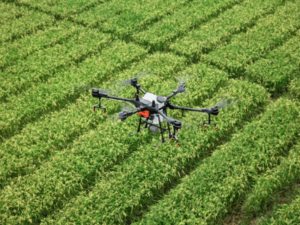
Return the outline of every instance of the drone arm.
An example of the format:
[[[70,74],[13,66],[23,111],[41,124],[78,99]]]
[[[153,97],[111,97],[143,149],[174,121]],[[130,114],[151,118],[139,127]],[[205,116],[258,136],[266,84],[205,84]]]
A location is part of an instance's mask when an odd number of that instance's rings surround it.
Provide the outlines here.
[[[137,88],[144,94],[146,94],[146,93],[140,86],[139,84]]]
[[[101,93],[100,94],[99,89],[92,89],[92,96],[96,98],[104,98],[116,100],[123,101],[132,102],[133,104],[134,100],[133,99],[119,98],[121,97],[109,96],[109,95],[105,93]]]
[[[218,115],[219,111],[218,107],[216,106],[209,108],[211,109],[205,108],[200,109],[190,108],[179,106],[174,105],[170,103],[168,103],[167,107],[168,107],[173,110],[173,109],[177,109],[184,110],[193,111],[202,112],[214,115]]]
[[[169,123],[175,128],[177,129],[177,130],[181,128],[182,125],[180,121],[170,118],[164,114],[162,113],[158,110],[157,113],[160,115]]]
[[[167,100],[179,93],[181,93],[185,91],[185,84],[183,83],[179,85],[176,90],[172,91],[174,92],[165,98],[167,98]]]
[[[138,108],[137,110],[131,111],[130,112],[124,111],[120,112],[119,115],[118,114],[120,120],[123,121],[128,117],[134,114],[143,110],[142,108]]]

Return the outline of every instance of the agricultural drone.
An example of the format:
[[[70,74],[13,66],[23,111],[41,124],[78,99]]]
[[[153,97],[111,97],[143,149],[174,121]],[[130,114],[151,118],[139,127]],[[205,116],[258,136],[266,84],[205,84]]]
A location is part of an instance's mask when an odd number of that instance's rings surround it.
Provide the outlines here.
[[[94,106],[94,113],[96,110],[96,108],[101,108],[106,115],[106,109],[101,103],[102,98],[104,98],[133,103],[136,109],[137,110],[131,111],[124,111],[120,112],[118,116],[121,121],[123,121],[128,117],[136,113],[140,116],[139,124],[137,131],[128,136],[131,136],[147,128],[154,133],[158,133],[160,132],[162,140],[161,142],[154,146],[155,147],[169,140],[171,141],[175,139],[177,143],[176,146],[180,146],[178,140],[176,136],[180,133],[178,131],[175,135],[175,132],[180,130],[182,125],[181,121],[168,117],[167,112],[167,108],[172,109],[181,109],[183,114],[183,110],[194,111],[199,112],[203,112],[208,114],[208,121],[203,121],[203,129],[205,129],[206,125],[214,125],[216,130],[217,128],[215,123],[210,119],[210,115],[218,115],[219,111],[218,106],[214,106],[209,109],[205,108],[200,109],[188,108],[174,105],[169,102],[169,99],[177,94],[185,92],[185,84],[181,83],[173,93],[165,97],[152,94],[143,90],[135,77],[129,80],[129,84],[136,88],[136,92],[133,99],[122,98],[118,97],[110,96],[104,91],[100,89],[92,88],[92,96],[99,99],[99,104]],[[163,134],[167,130],[169,133],[169,138],[165,140]],[[167,123],[168,128],[163,128],[161,124],[165,120]],[[140,97],[139,90],[144,94],[144,97]],[[145,124],[145,127],[141,129],[141,124]],[[173,126],[173,132],[171,132],[170,125]]]
[[[203,112],[208,114],[208,121],[203,121],[203,129],[205,129],[206,125],[214,125],[217,130],[216,123],[212,122],[210,116],[212,115],[216,116],[219,112],[218,106],[214,106],[210,108],[204,108],[200,109],[190,108],[179,106],[174,105],[169,102],[170,98],[177,94],[185,92],[185,84],[181,83],[173,93],[165,97],[152,94],[143,90],[135,77],[129,80],[128,79],[129,84],[136,88],[136,92],[133,99],[122,98],[113,96],[109,96],[106,92],[101,89],[92,88],[92,96],[99,99],[99,104],[97,104],[93,107],[94,111],[98,108],[102,108],[106,115],[106,109],[101,103],[102,98],[112,99],[115,100],[133,103],[136,109],[137,110],[131,111],[123,111],[118,114],[118,118],[123,121],[128,117],[136,113],[140,116],[138,128],[136,132],[130,135],[131,136],[147,128],[154,133],[158,133],[160,132],[162,140],[161,142],[154,146],[155,147],[169,140],[171,141],[175,139],[177,143],[176,146],[180,146],[177,137],[182,126],[182,122],[178,120],[168,117],[167,112],[168,108],[172,110],[176,109],[183,110]],[[167,130],[169,134],[169,138],[165,140],[162,134]],[[165,120],[167,123],[167,128],[162,128],[162,122]],[[139,90],[145,95],[142,97],[140,97]],[[141,129],[141,124],[145,124],[145,127]],[[171,133],[170,125],[173,126],[173,130]],[[176,130],[178,132],[175,134]]]

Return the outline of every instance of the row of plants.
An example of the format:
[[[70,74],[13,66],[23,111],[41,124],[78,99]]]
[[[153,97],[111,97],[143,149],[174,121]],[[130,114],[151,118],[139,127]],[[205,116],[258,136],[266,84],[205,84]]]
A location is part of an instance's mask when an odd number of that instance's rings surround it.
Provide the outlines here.
[[[288,87],[290,95],[291,95],[291,97],[299,101],[300,101],[300,78],[298,77],[297,77],[291,81],[289,87]],[[299,70],[297,73],[299,74]]]
[[[64,21],[56,21],[56,23],[52,26],[44,30],[38,30],[35,34],[27,35],[20,39],[16,40],[13,42],[9,42],[3,43],[0,47],[0,69],[4,70],[3,69],[8,66],[14,64],[18,60],[23,59],[29,55],[33,54],[35,52],[55,45],[59,43],[63,43],[67,39],[73,35],[76,30],[77,26],[73,26],[70,22]]]
[[[17,18],[21,17],[24,13],[24,8],[20,8],[12,4],[8,4],[3,2],[0,2],[0,24],[3,24],[11,20],[17,19]],[[25,11],[26,13],[26,10]]]
[[[99,31],[93,29],[89,29],[78,27],[75,34],[70,38],[61,43],[59,43],[52,47],[39,51],[23,60],[19,60],[16,64],[6,68],[1,74],[1,78],[0,86],[3,91],[1,92],[0,99],[5,99],[11,103],[7,104],[10,105],[14,102],[14,99],[19,98],[19,94],[23,92],[27,89],[41,82],[44,82],[51,77],[55,77],[58,71],[63,70],[68,66],[76,64],[85,58],[100,51],[104,48],[110,45],[112,40],[110,35],[100,33]],[[75,28],[65,29],[64,33],[68,33]],[[26,52],[26,49],[22,50]]]
[[[287,153],[299,135],[299,130],[297,125],[300,121],[299,108],[294,102],[284,98],[280,98],[276,102],[272,102],[267,108],[266,112],[254,118],[251,122],[244,126],[242,131],[234,134],[230,141],[217,148],[211,156],[205,159],[196,169],[183,179],[179,185],[171,191],[157,204],[150,208],[149,212],[145,214],[139,224],[171,224],[179,221],[190,224],[215,224],[230,211],[231,207],[235,205],[240,200],[244,199],[245,195],[257,180],[262,173],[273,167],[278,165],[281,156]],[[247,110],[253,110],[254,106]]]
[[[54,0],[56,1],[50,0],[16,0],[17,3],[32,7],[44,12],[54,14],[52,15],[57,15],[63,18],[67,18],[69,15],[76,14],[94,7],[95,5],[102,4],[109,1],[110,0]]]
[[[123,0],[112,0],[96,6],[88,10],[81,13],[75,14],[70,16],[75,22],[83,24],[86,26],[91,27],[99,27],[100,24],[114,16],[118,15],[129,9],[130,7],[134,7],[137,4],[139,4],[139,1]]]
[[[78,197],[71,199],[67,206],[52,216],[45,219],[42,224],[71,224],[75,222],[79,223],[96,224],[122,224],[133,222],[142,213],[145,208],[154,203],[163,196],[166,191],[178,180],[183,176],[192,165],[198,164],[200,159],[209,155],[220,139],[227,137],[233,132],[234,126],[242,122],[244,118],[252,115],[251,108],[266,103],[268,96],[267,92],[258,85],[236,80],[231,80],[226,84],[227,74],[225,79],[222,83],[227,87],[212,89],[212,93],[217,92],[214,97],[205,100],[201,106],[208,106],[217,102],[223,95],[230,95],[234,98],[238,98],[242,102],[240,106],[235,106],[222,110],[216,119],[219,128],[216,132],[212,127],[204,132],[199,121],[199,116],[192,113],[186,113],[185,119],[190,121],[197,120],[196,128],[188,129],[183,128],[179,137],[180,143],[179,147],[170,147],[168,143],[161,145],[157,148],[153,148],[154,143],[160,141],[156,139],[147,145],[138,147],[138,151],[135,151],[132,156],[125,160],[123,164],[117,165],[105,174],[88,193],[82,192]],[[205,87],[205,83],[211,79],[215,73],[220,75],[224,73],[214,69],[209,69],[211,72],[201,79]],[[188,99],[181,99],[182,104],[188,104]],[[194,90],[194,92],[199,92],[199,90]],[[218,81],[218,75],[215,80]],[[166,94],[171,91],[165,91]]]
[[[258,19],[274,11],[278,6],[283,4],[284,0],[260,0],[255,2],[247,0],[239,4],[235,5],[231,8],[227,10],[216,18],[213,19],[204,24],[197,29],[195,29],[189,32],[183,37],[177,40],[170,44],[170,50],[180,55],[184,55],[191,60],[196,60],[200,59],[201,54],[210,51],[214,48],[221,43],[229,40],[232,35],[242,31],[255,24]]]
[[[92,98],[90,92],[85,94],[78,91],[72,91],[74,84],[73,82],[67,86],[63,86],[61,90],[56,96],[62,96],[61,103],[57,104],[60,111],[53,115],[45,116],[35,123],[30,123],[23,129],[21,133],[8,139],[0,145],[0,155],[4,162],[1,171],[1,184],[5,183],[7,178],[27,173],[37,166],[44,159],[59,149],[63,149],[75,138],[95,125],[98,119],[91,115],[91,107],[97,103],[97,99]],[[185,64],[185,59],[171,54],[155,54],[148,58],[142,63],[136,63],[129,69],[123,73],[117,74],[118,68],[115,69],[116,75],[109,73],[103,74],[110,77],[110,83],[113,84],[120,78],[134,76],[144,68],[149,67],[154,69],[160,74],[170,74],[184,68]],[[74,73],[74,77],[78,76],[87,77],[89,73],[97,77],[99,70],[100,59],[112,60],[107,53],[97,60],[91,60],[91,62],[81,67],[81,72],[88,71],[85,73]],[[131,44],[127,46],[127,54],[133,56],[131,50],[140,51],[139,57],[143,58],[144,52]],[[119,55],[124,57],[125,50],[124,46],[120,44],[116,46],[122,53]],[[80,104],[69,104],[72,97],[74,98],[78,97]],[[108,68],[105,61],[102,67],[104,72]],[[103,83],[106,77],[99,78],[99,83]],[[109,107],[115,109],[118,103]],[[56,109],[57,108],[49,108],[48,111]],[[130,63],[130,61],[126,61],[123,63]],[[69,92],[67,96],[64,92]],[[149,80],[152,81],[154,77]],[[68,120],[67,118],[73,118]]]
[[[24,93],[20,101],[14,102],[13,106],[18,113],[6,115],[9,122],[5,129],[14,132],[25,123],[38,118],[49,112],[63,108],[70,103],[74,101],[84,93],[84,90],[75,90],[77,84],[92,85],[105,81],[106,77],[112,76],[119,71],[129,66],[132,61],[137,61],[146,56],[146,51],[140,47],[133,44],[129,44],[119,41],[113,44],[113,47],[103,50],[102,54],[96,56],[88,59],[78,67],[73,67],[69,70],[63,73],[58,74],[57,78],[50,79],[47,83],[42,83]],[[1,152],[0,154],[3,161],[0,179],[2,181],[8,177],[15,176],[23,169],[29,166],[31,168],[35,161],[39,163],[52,152],[66,144],[64,141],[70,139],[76,133],[80,133],[86,131],[90,126],[96,122],[94,116],[84,127],[81,122],[74,126],[77,123],[75,118],[69,122],[73,127],[67,132],[57,132],[57,125],[61,126],[62,120],[57,120],[59,116],[66,118],[66,114],[75,114],[67,108],[67,110],[56,116],[56,130],[47,128],[42,120],[29,129],[25,129],[21,134],[8,139],[0,145]],[[60,127],[62,131],[67,128],[71,128],[69,124]],[[42,133],[36,136],[36,132],[29,132],[32,128]],[[90,108],[98,102],[94,100],[94,104],[87,108]],[[24,138],[26,136],[25,143],[21,144]],[[88,117],[86,117],[84,121],[88,121]],[[92,98],[90,92],[88,97]],[[44,135],[48,132],[51,135]],[[92,100],[87,101],[92,104]],[[9,119],[14,118],[14,121]]]
[[[0,16],[0,42],[11,41],[15,39],[37,31],[53,24],[56,19],[52,16],[46,14],[28,9],[24,7],[18,7],[13,4],[1,3],[0,6],[4,8],[7,12]]]
[[[101,29],[103,29],[103,31],[112,33],[123,39],[126,39],[133,34],[141,30],[146,28],[148,25],[153,23],[159,20],[167,14],[171,14],[177,10],[181,10],[183,5],[187,4],[192,0],[146,0],[148,1],[143,1],[138,4],[134,4],[132,7],[125,10],[118,16],[114,16],[108,19],[101,25]],[[86,12],[83,16],[87,16],[85,20],[95,20],[93,16],[91,19],[86,15],[90,12]]]
[[[275,93],[282,92],[287,89],[287,87],[291,80],[296,77],[299,73],[300,59],[300,52],[296,50],[300,48],[300,31],[298,31],[295,37],[292,38],[283,45],[271,52],[267,53],[265,57],[246,67],[245,73],[245,77],[249,80],[254,82],[259,83],[267,88],[269,92],[273,94]]]
[[[73,133],[79,128],[74,121],[78,121],[80,126],[85,126],[84,121],[98,120],[96,128],[82,135],[68,148],[62,151],[57,152],[48,161],[43,163],[34,173],[12,180],[1,192],[0,202],[3,207],[0,208],[0,219],[1,223],[17,224],[21,223],[38,222],[49,213],[56,208],[62,207],[70,197],[74,196],[94,183],[108,169],[130,155],[131,151],[137,148],[139,144],[143,146],[152,139],[151,135],[143,134],[132,137],[127,136],[136,129],[138,117],[136,115],[128,118],[132,125],[117,123],[109,119],[107,121],[100,110],[93,116],[92,106],[97,103],[97,99],[93,98],[90,93],[81,98],[76,105],[69,107],[68,112],[62,110],[61,116],[55,118],[57,122],[56,130],[50,131],[46,129],[49,133],[59,133],[62,140],[55,140],[63,145],[68,137],[71,132],[67,129],[71,129]],[[131,78],[145,67],[150,67],[156,72],[156,76],[152,76],[139,82],[146,91],[151,86],[152,90],[158,92],[160,87],[160,82],[169,83],[168,78],[172,77],[173,73],[184,68],[185,59],[174,55],[157,53],[151,56],[143,62],[134,66],[130,69],[124,71],[115,77],[120,79]],[[39,148],[32,149],[36,157],[35,159],[27,157],[32,152],[23,153],[20,158],[22,158],[24,164],[28,164],[32,160],[38,160],[43,161],[43,153],[45,154],[45,145],[38,143]],[[107,107],[108,115],[120,110],[116,101],[105,101],[104,99],[103,104]],[[129,90],[121,95],[125,97],[132,97],[135,90]],[[177,86],[175,82],[171,90]],[[52,149],[47,148],[49,154]],[[57,125],[61,125],[62,129]]]
[[[163,50],[167,48],[174,40],[176,38],[184,34],[205,21],[207,21],[213,17],[221,13],[235,4],[243,1],[241,0],[220,0],[206,1],[196,0],[185,6],[180,8],[181,9],[168,16],[164,17],[161,21],[153,24],[143,31],[132,35],[132,39],[136,42],[144,45],[149,46],[154,50]]]
[[[263,225],[271,224],[275,225],[290,224],[299,224],[300,218],[300,195],[297,195],[295,199],[290,203],[281,205],[274,210],[271,215],[264,218],[260,221],[260,224]]]
[[[201,60],[207,63],[216,65],[219,69],[225,70],[231,73],[235,76],[239,76],[244,72],[246,64],[250,64],[263,57],[271,50],[282,44],[292,37],[300,26],[300,22],[299,18],[300,14],[300,4],[296,2],[287,1],[283,6],[279,6],[274,13],[258,20],[255,26],[247,31],[246,33],[241,33],[231,38],[229,45],[226,43],[221,44],[217,49],[205,55],[201,55]]]
[[[250,193],[247,194],[246,199],[243,204],[242,211],[248,216],[253,216],[267,211],[270,206],[274,203],[275,196],[285,188],[285,187],[290,186],[300,180],[300,150],[299,145],[291,149],[289,153],[288,157],[283,157],[280,160],[280,165],[273,169],[268,170],[258,178]]]

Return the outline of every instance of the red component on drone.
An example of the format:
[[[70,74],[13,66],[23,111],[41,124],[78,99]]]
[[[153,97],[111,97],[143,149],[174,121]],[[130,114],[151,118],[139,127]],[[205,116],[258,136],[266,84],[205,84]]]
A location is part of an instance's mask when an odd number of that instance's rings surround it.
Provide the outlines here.
[[[142,111],[137,113],[139,114],[139,115],[144,117],[147,118],[149,117],[149,111]]]

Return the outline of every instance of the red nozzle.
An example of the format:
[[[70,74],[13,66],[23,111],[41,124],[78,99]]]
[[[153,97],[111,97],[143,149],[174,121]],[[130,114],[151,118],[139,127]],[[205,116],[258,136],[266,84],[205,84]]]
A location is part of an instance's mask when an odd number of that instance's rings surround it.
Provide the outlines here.
[[[204,130],[206,127],[206,125],[204,125],[203,128]]]
[[[215,127],[214,130],[217,130],[217,127]]]
[[[170,141],[173,141],[173,138],[171,138]]]
[[[176,146],[177,148],[179,145],[179,143],[177,143]]]

